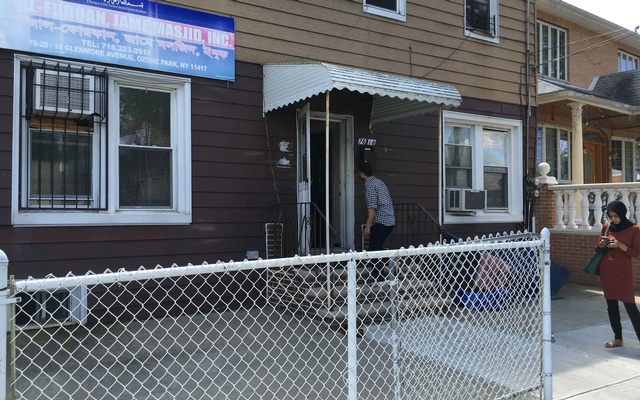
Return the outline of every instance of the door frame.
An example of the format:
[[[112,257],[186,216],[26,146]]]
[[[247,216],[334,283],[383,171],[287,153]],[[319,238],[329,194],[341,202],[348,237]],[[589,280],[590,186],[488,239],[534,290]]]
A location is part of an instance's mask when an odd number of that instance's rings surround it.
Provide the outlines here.
[[[301,203],[310,203],[310,197],[311,184],[310,169],[311,162],[310,149],[310,104],[306,103],[302,109],[297,110],[296,115],[296,172],[297,214],[297,222],[299,235],[298,240],[298,254],[304,255],[309,254],[311,233],[310,228],[304,216],[309,215],[309,205],[300,206]]]

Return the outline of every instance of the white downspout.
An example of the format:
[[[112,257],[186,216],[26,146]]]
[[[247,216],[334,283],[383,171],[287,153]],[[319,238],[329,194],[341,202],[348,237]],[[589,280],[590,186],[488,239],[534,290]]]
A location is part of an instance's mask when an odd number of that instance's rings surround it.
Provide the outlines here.
[[[443,138],[444,132],[443,109],[442,104],[438,104],[438,153],[439,157],[438,168],[438,221],[441,227],[444,223],[444,214],[442,210],[443,206],[443,173],[443,166],[445,161],[443,151]],[[439,239],[444,240],[444,237]]]

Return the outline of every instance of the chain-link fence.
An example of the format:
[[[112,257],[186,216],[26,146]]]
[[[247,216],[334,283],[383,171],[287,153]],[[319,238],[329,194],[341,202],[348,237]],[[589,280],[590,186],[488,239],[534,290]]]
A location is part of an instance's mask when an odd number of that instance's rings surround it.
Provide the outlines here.
[[[541,397],[543,241],[535,235],[504,237],[405,249],[199,265],[10,281],[11,296],[21,301],[11,307],[9,342],[11,361],[8,373],[9,399],[361,399],[525,399]]]

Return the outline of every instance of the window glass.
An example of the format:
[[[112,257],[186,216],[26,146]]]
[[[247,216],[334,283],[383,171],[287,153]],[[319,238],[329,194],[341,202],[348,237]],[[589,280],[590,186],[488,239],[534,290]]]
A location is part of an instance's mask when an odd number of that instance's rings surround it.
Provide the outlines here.
[[[467,28],[473,30],[478,29],[487,32],[492,32],[491,27],[491,9],[490,0],[466,0],[466,6],[465,10],[466,14],[466,20]]]
[[[554,77],[558,77],[559,70],[557,69],[558,65],[557,60],[559,60],[558,34],[558,32],[556,29],[550,29],[549,56],[550,60],[549,65],[549,75]]]
[[[508,171],[506,167],[485,167],[484,172],[484,188],[487,192],[487,208],[502,209],[508,207]]]
[[[622,148],[622,141],[618,140],[612,140],[612,148],[611,161],[612,169],[611,173],[612,177],[612,182],[623,182],[623,170],[622,155],[623,157]]]
[[[365,4],[371,6],[373,6],[396,12],[398,11],[397,2],[397,0],[365,0]]]
[[[447,187],[471,188],[472,159],[471,132],[470,127],[446,126],[444,135],[445,137],[445,179]]]
[[[484,175],[484,188],[487,192],[487,208],[506,208],[508,203],[507,191],[508,180],[507,157],[508,144],[506,132],[501,132],[484,130],[483,135],[483,153]]]
[[[559,177],[558,172],[558,143],[557,130],[553,128],[545,128],[545,160],[550,166],[550,176]]]
[[[633,172],[634,168],[633,164],[634,164],[633,150],[631,141],[624,142],[624,182],[633,182],[634,180]]]
[[[611,172],[612,178],[612,182],[634,182],[640,180],[640,173],[639,168],[640,162],[640,149],[636,141],[628,139],[620,140],[613,139],[612,142],[612,149],[611,160],[612,168]]]
[[[503,132],[484,131],[483,138],[484,166],[503,166],[507,165],[507,135]]]
[[[541,34],[539,34],[539,48],[541,52],[540,58],[541,68],[541,73],[544,75],[549,75],[549,27],[546,25],[539,25],[541,30]]]
[[[120,207],[171,207],[171,138],[170,125],[171,106],[169,93],[144,89],[126,88],[120,88],[120,118],[119,183]]]
[[[558,145],[559,149],[559,161],[560,172],[559,179],[564,181],[568,181],[571,179],[570,174],[570,151],[569,132],[565,130],[560,130],[560,136]]]
[[[550,77],[564,80],[568,79],[567,74],[567,65],[566,61],[567,53],[567,34],[565,30],[539,21],[538,26],[538,44],[540,65],[539,72],[544,75]]]
[[[634,179],[636,182],[640,181],[640,144],[638,141],[634,141],[633,144],[634,152],[633,150],[634,156]]]
[[[558,72],[557,77],[560,79],[567,80],[566,71],[567,70],[566,65],[566,32],[559,29],[558,34],[558,46],[557,44],[558,52]]]
[[[59,207],[71,206],[75,207],[77,203],[86,204],[91,195],[92,177],[92,139],[90,133],[63,132],[36,130],[32,128],[30,137],[29,194],[29,205],[36,207],[44,206]]]
[[[630,70],[638,69],[640,64],[640,58],[625,52],[619,50],[618,55],[618,72],[622,72]]]
[[[447,144],[470,145],[471,135],[471,131],[469,127],[447,126],[445,128],[445,143]]]
[[[566,130],[552,127],[542,127],[544,146],[544,156],[543,160],[549,164],[550,168],[549,175],[555,177],[561,181],[570,181],[570,132]]]
[[[538,128],[536,132],[536,165],[537,165],[543,162],[543,132],[542,128]]]
[[[402,21],[406,21],[406,0],[363,0],[363,10],[364,12],[384,17]]]

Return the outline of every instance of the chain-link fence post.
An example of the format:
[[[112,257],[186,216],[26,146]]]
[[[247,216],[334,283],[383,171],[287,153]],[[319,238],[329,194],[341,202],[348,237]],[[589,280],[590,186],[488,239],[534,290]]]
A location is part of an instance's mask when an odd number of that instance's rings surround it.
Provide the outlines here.
[[[357,400],[358,396],[357,389],[358,378],[357,367],[357,331],[358,327],[357,302],[357,270],[355,257],[352,252],[351,258],[347,264],[347,328],[348,344],[347,348],[348,354],[348,396],[349,400]]]
[[[9,294],[8,285],[8,259],[5,253],[0,249],[0,400],[7,400],[7,388],[6,384],[7,380],[7,345],[8,317],[7,308],[9,305],[8,298]]]
[[[543,330],[543,364],[542,368],[544,395],[544,400],[552,400],[552,345],[551,318],[550,269],[550,231],[545,227],[540,234],[544,242],[544,259],[543,282],[543,316],[542,320]]]

